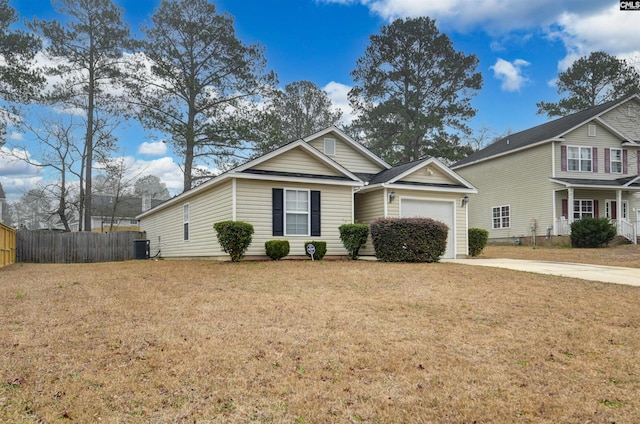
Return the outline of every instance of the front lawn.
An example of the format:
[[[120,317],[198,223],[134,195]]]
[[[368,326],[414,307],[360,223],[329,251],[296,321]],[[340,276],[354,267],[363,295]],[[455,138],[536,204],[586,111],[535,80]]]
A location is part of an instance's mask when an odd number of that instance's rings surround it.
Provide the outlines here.
[[[640,422],[640,292],[638,288],[496,269],[448,264],[390,264],[360,261],[295,261],[222,263],[198,261],[135,261],[120,263],[65,265],[14,264],[0,270],[0,422],[91,422],[358,423],[450,422],[455,423],[581,423]]]

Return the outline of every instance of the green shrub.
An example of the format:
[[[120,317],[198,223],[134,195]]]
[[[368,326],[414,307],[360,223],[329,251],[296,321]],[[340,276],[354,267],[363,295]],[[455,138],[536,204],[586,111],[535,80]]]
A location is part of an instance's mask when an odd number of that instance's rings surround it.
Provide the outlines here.
[[[271,240],[265,242],[265,248],[267,256],[273,260],[277,260],[282,258],[288,255],[290,251],[290,245],[288,240]]]
[[[444,253],[446,249],[448,228],[444,223],[427,218],[385,218],[374,221],[370,227],[375,252],[378,259],[387,262],[437,262]]]
[[[222,221],[214,224],[214,228],[217,234],[218,241],[224,252],[229,253],[233,262],[238,262],[243,258],[247,249],[251,243],[254,230],[252,225],[248,223],[237,221]]]
[[[584,248],[595,248],[604,246],[616,236],[617,232],[615,227],[608,218],[598,218],[584,217],[579,220],[575,221],[571,224],[571,233],[570,238],[573,247]]]
[[[313,259],[318,260],[322,260],[325,255],[327,251],[326,241],[308,241],[304,243],[304,247],[306,256],[312,257],[311,256],[307,251],[307,245],[312,244],[315,246],[315,253],[313,257]]]
[[[469,255],[473,257],[480,255],[487,244],[489,235],[488,231],[483,229],[477,228],[469,228],[468,233],[469,251]]]
[[[354,260],[358,258],[359,250],[365,246],[369,232],[369,228],[368,224],[344,224],[339,227],[340,237],[346,250],[348,251],[350,258]]]

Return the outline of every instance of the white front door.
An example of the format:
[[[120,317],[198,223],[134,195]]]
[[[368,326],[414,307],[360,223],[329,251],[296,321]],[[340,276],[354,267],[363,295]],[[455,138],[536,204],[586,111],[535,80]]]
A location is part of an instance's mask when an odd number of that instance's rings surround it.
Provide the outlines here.
[[[445,252],[442,257],[449,259],[455,258],[455,203],[451,201],[428,200],[416,199],[400,199],[400,217],[419,217],[430,218],[445,223],[449,229],[447,239],[447,244]]]

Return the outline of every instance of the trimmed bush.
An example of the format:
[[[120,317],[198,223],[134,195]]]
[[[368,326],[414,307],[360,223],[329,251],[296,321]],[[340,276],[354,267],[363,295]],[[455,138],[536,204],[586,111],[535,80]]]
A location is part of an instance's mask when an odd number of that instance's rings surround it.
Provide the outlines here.
[[[237,221],[222,221],[214,224],[214,228],[217,234],[218,241],[224,252],[229,254],[233,262],[238,262],[243,258],[247,249],[251,243],[254,230],[253,226],[248,223]]]
[[[290,245],[288,240],[271,240],[265,242],[265,249],[267,256],[274,260],[278,260],[288,255],[290,251]]]
[[[573,247],[582,248],[595,248],[605,246],[616,236],[617,232],[615,227],[608,218],[598,218],[584,217],[579,220],[575,221],[571,224],[571,233],[570,238]]]
[[[340,237],[346,250],[348,251],[350,258],[354,260],[358,258],[359,250],[365,246],[369,232],[369,228],[368,224],[344,224],[339,227]]]
[[[473,257],[480,255],[487,244],[488,240],[489,231],[483,229],[477,228],[469,228],[468,232],[469,248],[469,255]]]
[[[307,245],[312,244],[315,246],[315,253],[313,257],[313,259],[318,260],[322,260],[325,255],[327,251],[326,241],[308,241],[304,243],[304,247],[306,256],[311,257],[307,251]]]
[[[385,262],[437,262],[446,250],[448,228],[444,223],[428,218],[385,218],[374,221],[370,227],[374,248],[378,259]]]

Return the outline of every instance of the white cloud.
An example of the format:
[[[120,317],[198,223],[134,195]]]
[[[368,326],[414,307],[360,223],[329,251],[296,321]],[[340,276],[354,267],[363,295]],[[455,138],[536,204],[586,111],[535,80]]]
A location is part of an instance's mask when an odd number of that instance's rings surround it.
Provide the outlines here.
[[[619,6],[617,3],[596,14],[588,15],[566,12],[560,15],[557,20],[557,27],[549,31],[550,37],[562,40],[569,54],[559,63],[558,70],[565,70],[577,59],[594,51],[603,51],[618,57],[628,57],[640,53],[640,25],[638,25],[638,13],[619,11]]]
[[[155,142],[144,142],[140,145],[138,149],[138,153],[141,154],[153,156],[161,156],[166,155],[167,151],[167,146],[165,142],[161,141]]]
[[[563,42],[567,51],[567,56],[558,63],[559,70],[565,70],[576,59],[595,51],[604,51],[618,57],[627,57],[640,54],[640,25],[638,25],[638,12],[630,11],[619,11],[619,2],[598,0],[566,0],[562,2],[555,0],[536,0],[532,1],[512,0],[477,0],[471,3],[466,0],[318,0],[326,3],[351,4],[359,4],[369,8],[372,12],[389,21],[398,18],[428,16],[436,20],[441,31],[463,31],[482,30],[499,40],[491,44],[492,51],[502,51],[515,32],[529,32],[523,37],[531,37],[531,30],[552,39],[558,39]]]
[[[38,167],[31,165],[17,158],[30,156],[27,151],[2,147],[0,150],[0,181],[7,197],[7,202],[12,202],[18,200],[18,198],[29,190],[36,187],[42,180],[41,171]]]
[[[15,141],[23,141],[24,139],[24,134],[19,132],[11,132],[8,136],[7,138],[10,140]]]
[[[328,95],[336,109],[340,109],[342,112],[342,122],[346,125],[350,124],[356,117],[356,116],[348,101],[348,94],[352,87],[333,81],[332,81],[323,87],[323,89]]]
[[[501,88],[502,90],[512,92],[520,90],[523,85],[527,83],[529,79],[523,75],[523,68],[530,65],[530,63],[521,59],[517,59],[512,62],[499,58],[494,65],[489,68],[493,70],[495,78],[496,78],[502,81]]]

